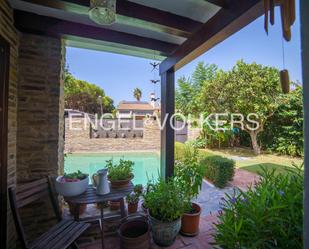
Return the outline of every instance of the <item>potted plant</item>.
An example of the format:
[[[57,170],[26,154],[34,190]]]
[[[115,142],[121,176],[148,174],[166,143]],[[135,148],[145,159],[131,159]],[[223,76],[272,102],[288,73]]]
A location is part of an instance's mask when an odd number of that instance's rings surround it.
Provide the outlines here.
[[[179,186],[175,180],[172,178],[167,181],[160,179],[156,184],[152,184],[144,196],[144,202],[148,209],[149,215],[149,219],[152,230],[152,234],[154,242],[160,246],[169,246],[173,244],[180,229],[181,225],[181,217],[184,211],[184,205],[182,192]]]
[[[133,192],[131,194],[127,195],[126,199],[128,204],[128,213],[131,214],[137,212],[139,199],[139,195]]]
[[[202,165],[200,165],[198,158],[198,153],[197,149],[187,144],[185,147],[183,160],[177,161],[175,165],[175,178],[178,183],[182,188],[184,199],[185,212],[182,218],[182,223],[180,232],[184,235],[189,236],[194,236],[198,234],[199,230],[199,224],[201,211],[201,207],[197,203],[193,203],[191,199],[196,198],[202,186],[203,179],[204,175],[204,169]]]
[[[70,174],[65,174],[62,176],[57,177],[56,181],[55,182],[55,188],[57,193],[65,197],[68,197],[77,196],[81,194],[87,190],[89,182],[89,178],[88,175],[78,170],[77,172],[69,173]],[[68,203],[69,207],[70,214],[74,214],[75,206],[73,203]],[[87,205],[83,204],[84,205],[80,205],[79,213],[80,215],[84,213],[86,209]]]
[[[143,190],[143,186],[140,184],[139,184],[135,186],[134,187],[133,193],[129,194],[126,199],[128,204],[128,213],[131,214],[137,212],[138,208],[138,205],[140,197],[142,194]]]
[[[108,178],[111,183],[111,187],[114,188],[124,188],[128,186],[130,182],[134,177],[133,173],[133,168],[134,162],[127,160],[120,159],[119,163],[118,164],[114,164],[112,159],[105,162],[107,162],[106,168],[108,169]]]
[[[55,182],[55,188],[57,193],[65,197],[68,197],[77,196],[81,194],[87,190],[89,182],[89,179],[88,174],[82,173],[82,172],[78,170],[78,171],[73,173],[65,174],[62,176],[57,177],[56,181]]]

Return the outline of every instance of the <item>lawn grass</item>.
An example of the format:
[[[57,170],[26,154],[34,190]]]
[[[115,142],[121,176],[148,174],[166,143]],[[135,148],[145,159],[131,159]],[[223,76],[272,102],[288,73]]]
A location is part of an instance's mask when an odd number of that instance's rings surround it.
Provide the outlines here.
[[[199,150],[200,157],[210,156],[214,155],[218,155],[232,159],[236,162],[236,168],[240,168],[254,173],[257,173],[261,171],[263,167],[270,170],[275,170],[275,173],[281,173],[285,174],[294,169],[293,165],[301,166],[303,162],[303,158],[275,155],[276,154],[263,153],[260,155],[255,155],[252,150],[244,148],[227,148],[223,149],[203,149]],[[175,146],[176,148],[175,157],[176,159],[182,155],[184,150],[184,145],[180,143],[176,142]]]
[[[292,172],[296,170],[295,169],[291,167],[278,164],[270,163],[263,163],[259,164],[255,164],[241,167],[241,168],[250,172],[260,174],[263,170],[264,169],[270,170],[270,171],[274,170],[275,174],[286,174],[292,171]]]

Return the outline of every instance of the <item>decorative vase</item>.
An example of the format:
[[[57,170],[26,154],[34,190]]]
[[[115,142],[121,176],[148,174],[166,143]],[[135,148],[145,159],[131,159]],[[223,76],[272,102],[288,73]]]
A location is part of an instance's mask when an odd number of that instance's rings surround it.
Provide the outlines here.
[[[184,213],[184,215],[182,217],[181,228],[180,233],[186,236],[196,236],[199,232],[199,224],[201,211],[201,207],[197,204],[196,203],[192,203],[192,206],[194,211],[190,213]]]
[[[149,218],[151,227],[153,239],[156,244],[160,246],[166,247],[172,245],[176,239],[178,233],[179,233],[181,225],[181,218],[171,222],[164,222],[160,221],[149,215],[150,219]]]

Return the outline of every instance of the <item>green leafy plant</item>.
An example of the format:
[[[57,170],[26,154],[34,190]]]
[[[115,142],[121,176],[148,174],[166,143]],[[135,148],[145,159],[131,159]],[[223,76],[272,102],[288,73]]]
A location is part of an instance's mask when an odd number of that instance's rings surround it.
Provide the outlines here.
[[[137,204],[139,202],[140,196],[140,195],[134,192],[129,194],[128,194],[126,198],[127,202],[130,204]]]
[[[140,198],[140,197],[143,193],[143,186],[142,184],[138,184],[134,186],[133,193],[130,193],[126,198],[127,202],[131,204],[135,204],[139,202]]]
[[[191,143],[194,148],[206,148],[207,144],[207,143],[206,139],[199,137],[201,138],[198,138]]]
[[[219,156],[211,156],[207,157],[204,157],[201,161],[201,166],[202,164],[205,170],[205,177],[214,183],[214,185],[220,188],[224,188],[227,183],[227,182],[232,180],[234,175],[235,163],[233,160]]]
[[[287,249],[293,248],[294,249],[303,248],[303,182],[304,176],[302,170],[299,168],[285,175],[277,175],[272,171],[268,171],[263,169],[261,182],[251,188],[246,192],[239,190],[232,195],[227,195],[222,204],[222,209],[218,224],[216,225],[217,231],[215,235],[215,244],[223,249],[238,249],[242,248],[263,249],[270,249],[274,248]]]
[[[156,219],[165,222],[171,222],[176,220],[180,218],[184,212],[185,207],[184,206],[183,195],[182,190],[177,182],[174,178],[164,181],[163,179],[159,179],[157,183],[149,184],[146,192],[144,195],[144,204],[149,210],[150,215]]]
[[[83,180],[88,177],[88,174],[82,173],[79,169],[77,172],[69,173],[69,174],[67,173],[66,172],[62,178],[65,182],[74,182],[78,181]]]
[[[198,159],[198,153],[197,149],[193,147],[189,144],[186,144],[185,147],[183,160],[176,161],[175,166],[175,178],[181,188],[184,196],[184,200],[186,212],[192,212],[192,204],[191,202],[193,198],[197,196],[201,188],[204,175],[204,167],[201,166]]]
[[[142,184],[138,184],[136,185],[135,185],[133,190],[134,192],[135,193],[141,195],[143,192],[143,185]]]
[[[133,162],[129,160],[120,159],[119,163],[118,164],[114,164],[112,159],[106,161],[107,164],[106,167],[108,170],[108,176],[111,181],[124,180],[126,180],[132,177],[133,173],[133,168],[134,162]]]

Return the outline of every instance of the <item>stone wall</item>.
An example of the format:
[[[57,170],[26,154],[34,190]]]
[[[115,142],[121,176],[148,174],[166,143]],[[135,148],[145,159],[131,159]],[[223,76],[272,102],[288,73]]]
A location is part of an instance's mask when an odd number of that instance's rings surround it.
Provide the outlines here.
[[[6,0],[0,0],[0,35],[9,42],[10,46],[9,90],[8,122],[8,179],[8,187],[15,186],[16,182],[16,143],[17,121],[17,86],[18,64],[17,62],[18,58],[18,51],[19,37],[18,33],[14,27],[13,12]],[[7,241],[8,243],[7,248],[15,248],[15,230],[10,211],[9,204],[8,206],[8,216],[7,233],[8,237]]]
[[[19,58],[18,93],[18,108],[17,117],[18,121],[17,136],[17,184],[57,174],[63,171],[63,140],[64,124],[63,117],[64,113],[63,104],[63,70],[65,54],[65,49],[62,40],[48,37],[26,34],[20,34]],[[23,223],[27,237],[31,241],[46,231],[56,222],[54,214],[52,210],[48,195],[47,194],[46,198],[22,209],[21,214]]]
[[[195,140],[200,136],[201,130],[200,128],[195,128],[189,127],[188,130],[188,141],[193,141]]]
[[[90,138],[90,123],[86,121],[86,124],[84,118],[72,118],[73,122],[70,129],[69,118],[65,118],[65,151],[70,153],[87,152],[96,152],[119,151],[156,151],[160,150],[160,130],[157,121],[152,120],[144,123],[143,138],[135,137],[137,138]]]

